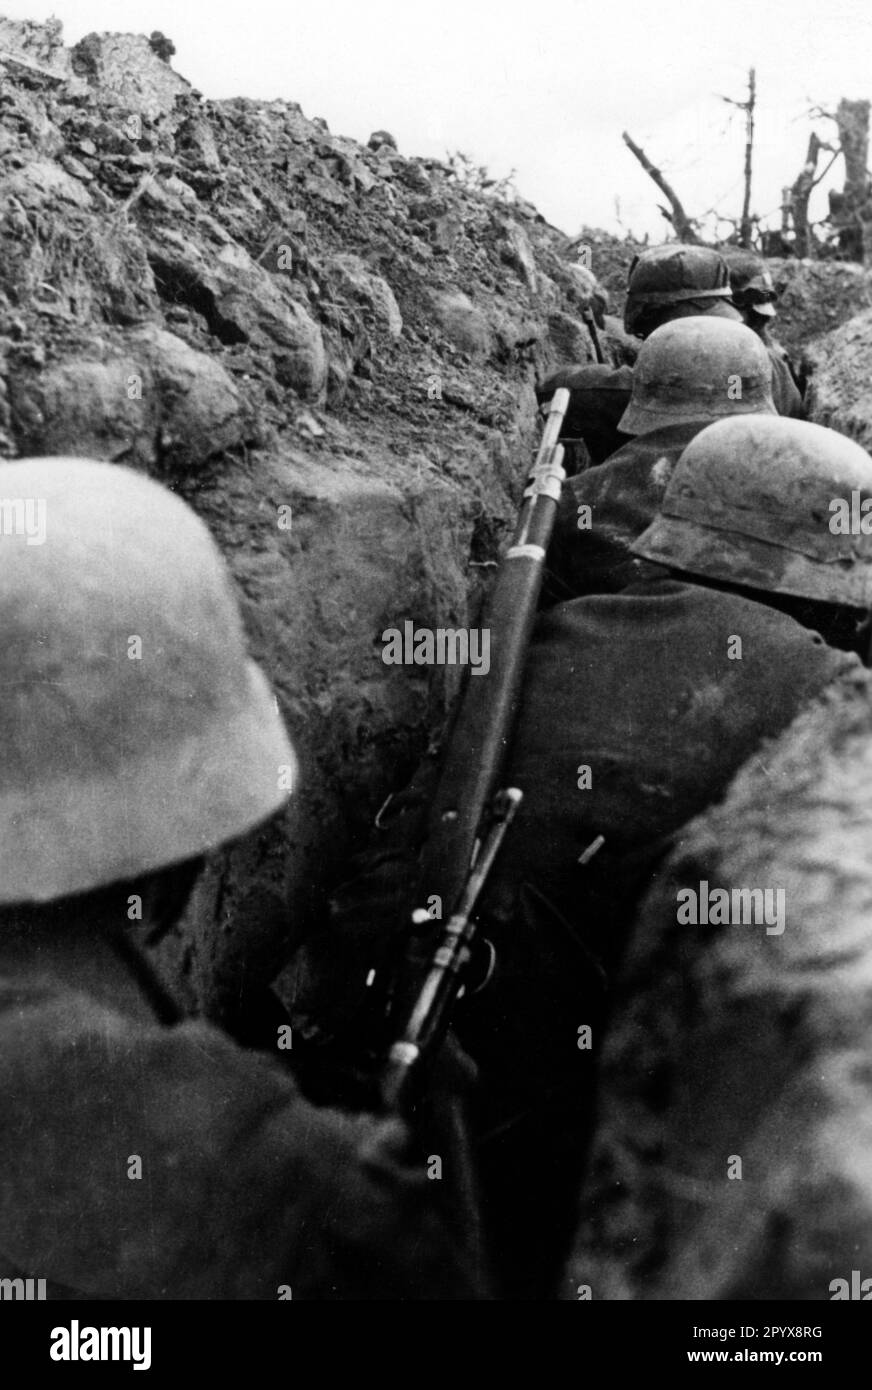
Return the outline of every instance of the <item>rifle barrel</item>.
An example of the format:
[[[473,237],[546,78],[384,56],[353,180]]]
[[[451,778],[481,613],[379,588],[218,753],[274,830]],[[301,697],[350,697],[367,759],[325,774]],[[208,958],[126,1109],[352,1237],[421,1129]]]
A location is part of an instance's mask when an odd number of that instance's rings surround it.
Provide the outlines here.
[[[551,400],[537,456],[526,484],[514,534],[482,616],[482,627],[491,631],[489,673],[467,681],[450,738],[428,821],[428,832],[419,885],[419,905],[435,894],[449,907],[448,922],[439,931],[437,944],[424,959],[414,958],[419,986],[412,1000],[404,990],[404,1024],[391,1051],[382,1092],[391,1109],[402,1105],[411,1076],[426,1052],[439,1044],[461,985],[460,977],[475,930],[469,919],[484,882],[473,865],[477,850],[491,854],[484,872],[489,869],[518,801],[502,820],[498,812],[489,828],[498,832],[491,851],[485,831],[517,712],[526,655],[537,610],[545,558],[565,474],[562,465],[563,449],[558,441],[569,400],[569,390],[560,387]]]

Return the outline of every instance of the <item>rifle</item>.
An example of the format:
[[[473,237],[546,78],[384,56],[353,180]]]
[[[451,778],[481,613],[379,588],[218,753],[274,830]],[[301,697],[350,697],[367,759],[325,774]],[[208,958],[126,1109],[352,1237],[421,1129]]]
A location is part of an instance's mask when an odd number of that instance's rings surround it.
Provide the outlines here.
[[[548,406],[541,442],[525,488],[514,535],[482,614],[481,626],[491,632],[491,666],[487,678],[468,680],[448,742],[446,755],[429,815],[419,891],[422,904],[435,893],[450,910],[444,927],[421,943],[421,927],[432,919],[426,908],[418,907],[412,912],[413,935],[407,956],[408,974],[420,985],[404,985],[391,1013],[401,1020],[380,1079],[381,1104],[388,1110],[408,1115],[416,1092],[417,1078],[442,1044],[456,1002],[466,986],[467,970],[476,941],[475,906],[523,794],[519,789],[499,787],[502,767],[518,706],[525,660],[540,595],[544,562],[565,477],[562,446],[558,441],[571,393],[559,387]]]

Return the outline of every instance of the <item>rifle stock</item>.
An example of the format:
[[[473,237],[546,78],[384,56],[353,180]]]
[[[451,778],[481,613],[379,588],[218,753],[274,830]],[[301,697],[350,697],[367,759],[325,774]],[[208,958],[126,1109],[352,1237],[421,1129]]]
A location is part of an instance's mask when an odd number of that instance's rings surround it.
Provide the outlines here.
[[[448,919],[422,942],[414,935],[408,957],[415,986],[405,988],[393,1014],[402,1018],[381,1079],[382,1102],[387,1109],[403,1112],[410,1107],[416,1075],[442,1041],[460,990],[475,934],[474,909],[522,793],[518,789],[500,789],[500,775],[516,717],[527,650],[536,615],[546,554],[565,475],[562,465],[563,447],[557,442],[569,401],[569,390],[560,387],[551,400],[535,462],[527,481],[513,538],[482,614],[481,626],[490,630],[491,667],[487,675],[467,682],[450,736],[430,814],[419,886],[419,900],[411,919],[418,928],[430,919],[423,903],[436,894],[448,909]]]

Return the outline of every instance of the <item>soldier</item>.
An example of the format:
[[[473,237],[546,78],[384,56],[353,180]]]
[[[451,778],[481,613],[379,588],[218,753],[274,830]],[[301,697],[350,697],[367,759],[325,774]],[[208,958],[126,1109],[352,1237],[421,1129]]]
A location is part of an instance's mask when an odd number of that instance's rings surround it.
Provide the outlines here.
[[[773,394],[778,413],[796,418],[806,418],[803,404],[804,384],[794,369],[784,348],[770,334],[771,325],[776,313],[775,303],[777,295],[774,283],[764,260],[753,252],[743,249],[725,249],[724,256],[728,266],[733,303],[741,313],[745,323],[756,332],[769,351],[773,366]]]
[[[644,338],[663,324],[679,317],[707,315],[741,322],[741,316],[731,304],[728,274],[723,259],[716,251],[703,247],[672,244],[649,249],[636,256],[630,266],[624,320],[625,332]],[[548,400],[559,386],[568,386],[572,393],[563,433],[566,438],[582,437],[593,465],[599,464],[629,440],[620,427],[620,419],[628,403],[632,387],[633,367],[625,364],[615,369],[597,364],[564,368],[551,375],[536,392],[540,401]]]
[[[248,831],[282,808],[294,775],[294,756],[267,682],[248,656],[227,574],[206,528],[185,504],[152,481],[118,466],[56,457],[0,465],[0,494],[21,500],[21,533],[3,535],[0,862],[0,1275],[46,1279],[50,1297],[85,1299],[378,1299],[475,1297],[434,1205],[434,1184],[405,1164],[403,1125],[315,1108],[276,1058],[244,1050],[212,1025],[182,1018],[135,938],[155,940],[178,922],[206,852]],[[24,532],[31,505],[42,521]]]
[[[872,594],[869,558],[859,559],[851,548],[854,539],[829,533],[830,498],[872,493],[872,460],[861,447],[828,430],[763,413],[720,420],[696,435],[681,455],[655,521],[634,547],[643,562],[635,581],[617,594],[593,594],[557,605],[538,619],[505,781],[526,793],[479,913],[482,931],[495,947],[497,966],[492,981],[457,1021],[460,1040],[478,1065],[487,1217],[504,1233],[502,1257],[517,1297],[541,1297],[557,1276],[589,1128],[593,1069],[608,1016],[607,996],[641,896],[686,822],[723,794],[735,772],[835,679],[860,665],[853,649]]]
[[[630,267],[624,317],[625,331],[644,339],[659,327],[680,317],[708,315],[736,322],[741,322],[741,314],[732,306],[728,273],[722,255],[709,248],[695,245],[669,244],[649,249],[636,256]]]
[[[771,393],[771,373],[767,355],[756,336],[743,325],[716,317],[690,317],[657,328],[643,343],[634,373],[632,396],[619,424],[631,441],[600,466],[570,479],[564,490],[549,552],[545,602],[595,592],[615,592],[633,580],[641,564],[629,548],[655,515],[679,456],[690,440],[716,418],[739,414],[776,413]]]
[[[741,323],[743,314],[732,304],[728,269],[722,254],[710,248],[678,243],[648,249],[636,257],[630,267],[624,319],[627,332],[645,338],[666,323],[689,316],[706,316]],[[598,465],[629,441],[620,421],[632,392],[633,367],[625,366],[615,369],[603,366],[587,365],[562,369],[550,376],[537,391],[539,402],[548,400],[558,386],[569,386],[572,395],[562,436],[583,439],[592,463]],[[800,404],[798,394],[784,378],[784,367],[780,348],[766,344],[772,365],[774,404],[779,413],[796,415]]]
[[[640,909],[622,971],[613,1029],[604,1049],[597,1144],[590,1165],[577,1267],[604,1299],[827,1299],[834,1271],[855,1269],[870,1246],[865,1126],[858,1118],[868,1097],[868,1072],[854,1072],[855,1057],[865,1056],[868,1022],[869,762],[872,728],[869,674],[853,670],[745,766],[724,797],[682,831]],[[872,541],[859,512],[869,494],[870,470],[858,446],[814,426],[758,418],[719,424],[698,436],[674,475],[675,492],[637,549],[719,588],[740,576],[754,598],[819,611],[843,602],[845,633],[872,601]],[[752,1184],[717,1181],[713,1155],[741,1155]],[[741,903],[739,888],[769,888],[765,925]],[[643,1134],[648,1162],[627,1164]]]
[[[663,498],[664,514],[683,504],[699,538],[698,550],[727,556],[720,570],[687,574],[679,556],[655,566],[646,547],[620,592],[588,593],[540,614],[530,650],[517,723],[503,780],[525,794],[478,911],[481,932],[495,947],[496,968],[486,988],[463,1002],[455,1021],[459,1039],[480,1070],[475,1105],[486,1222],[505,1298],[554,1298],[568,1246],[589,1133],[595,1069],[608,1016],[608,992],[641,895],[685,823],[723,793],[737,769],[839,675],[860,668],[854,650],[837,650],[822,639],[854,649],[868,593],[847,583],[844,543],[827,532],[824,496],[872,489],[872,460],[860,447],[821,427],[781,419],[773,414],[763,353],[749,330],[724,322],[720,327],[750,348],[758,412],[717,421],[696,434],[683,451]],[[383,971],[390,946],[401,947],[427,804],[425,772],[400,801],[396,834],[386,836],[364,875],[340,891],[325,953],[333,973],[340,958],[362,979],[368,958]],[[804,588],[776,594],[758,558],[764,550],[772,574],[786,571],[794,535],[808,508],[820,514],[817,570],[833,578],[820,603],[808,603]],[[345,994],[336,1027],[353,1029],[353,1000]],[[808,475],[820,481],[813,505],[803,500],[802,483]],[[732,551],[720,526],[729,523],[739,532]],[[669,329],[694,335],[696,319]],[[763,528],[769,540],[761,546],[752,539]]]

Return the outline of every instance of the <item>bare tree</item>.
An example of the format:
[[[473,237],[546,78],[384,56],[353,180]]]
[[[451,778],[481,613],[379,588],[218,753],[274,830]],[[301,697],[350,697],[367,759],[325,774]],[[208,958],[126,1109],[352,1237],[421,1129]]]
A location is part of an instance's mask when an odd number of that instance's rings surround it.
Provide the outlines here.
[[[721,97],[726,102],[746,112],[746,135],[744,169],[744,194],[742,212],[738,227],[740,245],[750,249],[752,245],[752,219],[750,213],[752,174],[752,159],[754,132],[754,115],[756,100],[756,85],[755,68],[749,68],[748,97],[744,102],[727,97]]]
[[[808,209],[811,193],[818,181],[815,177],[820,150],[832,148],[820,139],[816,132],[811,132],[805,162],[790,190],[790,206],[794,232],[794,254],[800,258],[808,257],[812,251],[814,240],[808,217]]]
[[[689,217],[673,187],[626,130],[621,138],[668,201],[668,206],[656,205],[682,242],[702,243],[701,229],[711,214],[734,228],[729,240],[750,249],[757,234],[766,254],[794,254],[801,259],[821,253],[826,244],[818,238],[808,215],[811,195],[841,155],[845,161],[845,182],[842,191],[829,191],[829,239],[838,234],[839,253],[872,265],[872,176],[868,168],[872,103],[868,100],[841,100],[835,112],[812,106],[807,113],[812,119],[832,121],[838,130],[838,140],[830,143],[812,130],[804,162],[792,184],[781,188],[781,232],[760,229],[761,219],[751,213],[756,100],[756,69],[748,70],[748,88],[746,100],[722,97],[725,102],[745,112],[744,187],[741,217],[723,218],[714,207],[696,218]],[[822,152],[828,152],[831,158],[818,170]]]
[[[751,224],[750,211],[752,168],[752,157],[754,130],[754,114],[756,95],[755,68],[749,69],[749,95],[744,107],[746,114],[746,135],[744,177],[744,195],[740,231],[741,246],[751,248]]]
[[[658,168],[654,166],[641,148],[632,139],[626,131],[621,135],[625,143],[657,186],[666,197],[670,206],[670,211],[658,204],[659,209],[666,220],[670,222],[681,241],[691,243],[699,243],[700,239],[696,231],[695,223],[688,217],[677,195]]]

